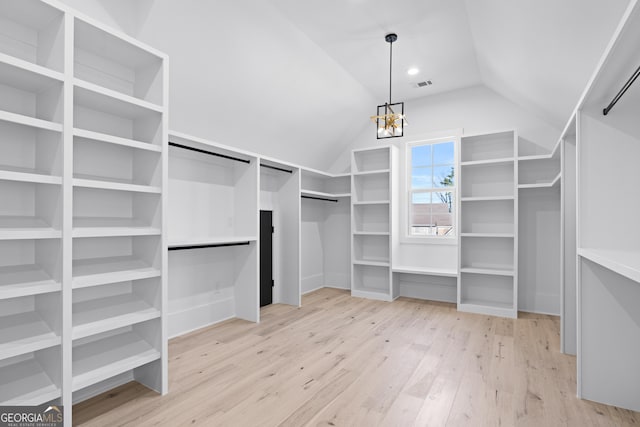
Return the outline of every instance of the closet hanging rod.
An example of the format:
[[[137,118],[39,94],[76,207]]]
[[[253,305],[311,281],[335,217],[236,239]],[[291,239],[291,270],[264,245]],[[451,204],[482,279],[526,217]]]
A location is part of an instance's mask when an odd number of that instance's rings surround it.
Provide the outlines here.
[[[301,195],[301,198],[317,200],[333,202],[337,203],[339,201],[336,199],[332,199],[320,197],[311,196],[305,195]]]
[[[640,65],[633,74],[610,103],[603,111],[603,115],[606,116],[619,100],[626,92],[629,88],[640,75]]]
[[[209,248],[223,247],[236,246],[248,245],[250,244],[249,240],[244,242],[223,243],[213,244],[202,244],[198,245],[180,246],[175,246],[167,248],[169,251],[182,250]]]
[[[265,167],[266,168],[275,170],[292,174],[293,172],[294,171],[282,168],[281,168],[264,164],[260,164],[261,167]]]
[[[231,160],[249,164],[250,160],[243,159],[231,156],[226,155],[205,150],[184,145],[169,141],[169,146],[171,146],[201,153],[205,154],[219,157]]]

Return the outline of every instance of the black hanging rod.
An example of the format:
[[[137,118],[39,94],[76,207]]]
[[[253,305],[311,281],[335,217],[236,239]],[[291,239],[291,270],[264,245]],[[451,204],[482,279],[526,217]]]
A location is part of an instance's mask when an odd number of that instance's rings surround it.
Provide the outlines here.
[[[248,241],[244,242],[225,243],[213,244],[203,244],[199,245],[179,246],[169,247],[168,249],[169,251],[182,250],[198,249],[207,248],[223,247],[236,246],[248,245],[251,243]]]
[[[320,197],[311,196],[305,195],[301,195],[301,198],[317,200],[333,202],[336,202],[337,204],[338,200],[336,199],[332,199]]]
[[[226,155],[205,150],[184,145],[169,141],[169,145],[171,146],[197,152],[210,155],[219,157],[231,160],[249,164],[250,160],[243,159],[231,156]]]
[[[619,100],[626,92],[629,88],[640,75],[640,65],[633,74],[610,103],[603,111],[603,115],[606,116]]]
[[[260,164],[261,167],[265,167],[266,168],[275,170],[292,174],[294,172],[291,170],[286,169],[264,164]]]

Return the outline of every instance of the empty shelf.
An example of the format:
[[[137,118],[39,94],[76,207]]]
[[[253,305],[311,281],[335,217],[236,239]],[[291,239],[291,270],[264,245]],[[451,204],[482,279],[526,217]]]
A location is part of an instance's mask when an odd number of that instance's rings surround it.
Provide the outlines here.
[[[35,359],[31,359],[0,367],[0,376],[3,380],[2,388],[0,386],[0,404],[9,406],[18,405],[30,406],[43,404],[61,396],[60,388],[53,383],[49,377]]]
[[[390,265],[389,261],[383,261],[363,260],[354,260],[353,263],[355,265],[377,266],[382,267],[389,267]]]
[[[162,108],[154,104],[139,100],[93,84],[75,79],[74,98],[75,105],[82,106],[94,110],[101,111],[108,114],[133,120],[159,114],[162,113]]]
[[[144,261],[131,256],[124,256],[120,257],[97,258],[78,260],[74,260],[73,265],[73,275],[72,288],[81,288],[119,282],[157,277],[161,275],[161,271],[153,267]]]
[[[465,161],[460,163],[461,166],[472,166],[493,165],[498,165],[502,164],[513,163],[515,159],[512,157],[507,158],[501,158],[481,160]]]
[[[75,391],[144,365],[160,358],[160,352],[153,347],[134,332],[128,332],[78,346],[73,348],[73,372],[72,389]]]
[[[349,193],[330,193],[311,190],[309,190],[301,189],[301,195],[306,196],[317,197],[334,198],[338,198],[349,197],[352,195]]]
[[[512,233],[461,233],[460,236],[463,237],[480,237],[499,238],[513,238],[516,236]]]
[[[73,133],[74,136],[95,141],[108,143],[144,150],[157,152],[161,152],[162,148],[161,146],[139,141],[134,140],[97,132],[82,129],[74,128]]]
[[[464,299],[458,306],[458,310],[468,312],[505,317],[510,317],[514,318],[517,316],[517,312],[511,304],[488,301],[468,299]]]
[[[156,235],[161,234],[161,229],[150,226],[138,220],[127,218],[112,218],[90,217],[74,217],[73,222],[73,237],[100,237],[123,236],[133,236]]]
[[[111,178],[94,176],[80,175],[74,175],[73,184],[76,187],[94,188],[101,189],[125,191],[135,192],[152,193],[161,194],[161,188],[153,186],[136,184],[129,181]]]
[[[640,284],[640,252],[636,251],[628,251],[601,249],[582,248],[578,248],[578,255],[614,272]]]
[[[53,228],[47,222],[40,218],[34,217],[12,216],[0,216],[0,239],[8,240],[11,239],[36,239],[59,238],[62,236],[61,231]]]
[[[510,195],[506,195],[504,196],[487,196],[473,197],[469,197],[465,196],[460,199],[463,202],[486,201],[493,201],[510,200],[514,200],[515,198],[513,195],[509,196]]]
[[[446,269],[426,267],[402,266],[396,266],[392,268],[392,272],[401,273],[417,274],[437,276],[452,277],[457,277],[457,269]]]
[[[514,276],[514,270],[512,269],[483,268],[469,267],[464,267],[460,268],[460,273],[467,273],[488,275],[509,276]]]
[[[32,264],[30,265],[23,265],[0,267],[0,299],[13,298],[24,296],[53,292],[61,290],[61,284],[55,280],[38,265]]]
[[[37,312],[29,312],[13,315],[0,317],[0,360],[58,345],[61,343],[61,338],[53,332],[47,323],[41,318]]]
[[[390,171],[390,169],[377,169],[379,170],[362,171],[353,173],[354,176],[370,175],[381,174],[388,174]]]
[[[354,297],[373,299],[385,301],[392,301],[392,298],[388,292],[379,290],[381,291],[371,289],[353,288],[351,291],[351,295]]]
[[[0,166],[0,180],[5,180],[31,183],[52,184],[62,184],[62,178],[58,176],[54,176],[50,175],[45,172],[34,169],[20,168],[4,166]]]
[[[135,294],[125,294],[81,302],[73,305],[73,326],[72,339],[77,339],[131,325],[160,317],[160,311],[156,308],[152,306]]]
[[[63,127],[61,124],[45,120],[35,118],[2,110],[0,110],[0,121],[3,121],[22,125],[40,129],[48,130],[56,132],[63,132]]]

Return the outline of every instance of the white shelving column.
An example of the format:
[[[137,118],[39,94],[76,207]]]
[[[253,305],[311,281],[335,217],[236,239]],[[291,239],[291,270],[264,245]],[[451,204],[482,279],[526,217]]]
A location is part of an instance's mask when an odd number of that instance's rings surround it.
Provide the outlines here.
[[[460,189],[459,250],[458,310],[507,317],[517,317],[517,261],[518,199],[517,195],[518,165],[516,156],[517,136],[515,131],[461,137]]]
[[[625,85],[640,63],[640,55],[637,42],[640,38],[640,5],[634,0],[629,6],[578,109],[577,120],[577,297],[578,301],[577,320],[577,391],[579,397],[640,412],[640,313],[638,302],[640,298],[640,202],[638,196],[640,145],[640,122],[637,114],[640,108],[638,80],[632,84],[606,116],[603,111]]]
[[[126,36],[118,34],[87,18],[76,16],[73,20],[73,114],[72,211],[65,215],[72,215],[72,281],[64,284],[72,289],[72,321],[70,337],[72,343],[71,390],[73,402],[80,401],[125,382],[135,380],[160,393],[167,393],[166,279],[165,228],[164,208],[167,183],[167,56]]]
[[[397,148],[393,146],[376,147],[352,151],[352,182],[351,186],[352,230],[352,271],[351,290],[352,296],[391,301],[398,296],[398,290],[393,288],[391,265],[391,218],[392,182],[391,165],[396,163],[395,159]]]
[[[61,404],[63,380],[62,369],[62,281],[63,178],[64,72],[65,13],[39,1],[0,1],[0,288],[0,405],[22,405]]]

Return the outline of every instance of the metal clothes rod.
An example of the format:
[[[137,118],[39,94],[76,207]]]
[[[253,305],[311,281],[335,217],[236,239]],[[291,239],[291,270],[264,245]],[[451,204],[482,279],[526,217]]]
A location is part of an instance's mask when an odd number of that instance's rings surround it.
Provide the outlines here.
[[[320,197],[309,196],[305,195],[301,195],[301,198],[311,199],[325,201],[336,202],[337,204],[338,200],[336,199],[332,199]]]
[[[293,173],[293,171],[277,167],[264,164],[260,164],[261,167],[263,167],[271,169],[288,173]]]
[[[226,155],[205,150],[187,146],[170,141],[168,146],[172,146],[205,154],[219,157],[231,160],[249,164],[251,162],[248,160],[239,158]]]
[[[215,244],[205,244],[199,245],[181,246],[169,247],[168,249],[169,251],[182,250],[198,249],[207,248],[224,247],[235,246],[248,245],[251,243],[248,241],[244,242],[225,243]]]
[[[640,65],[633,74],[610,103],[607,107],[603,109],[603,115],[607,115],[634,82],[640,75]]]

